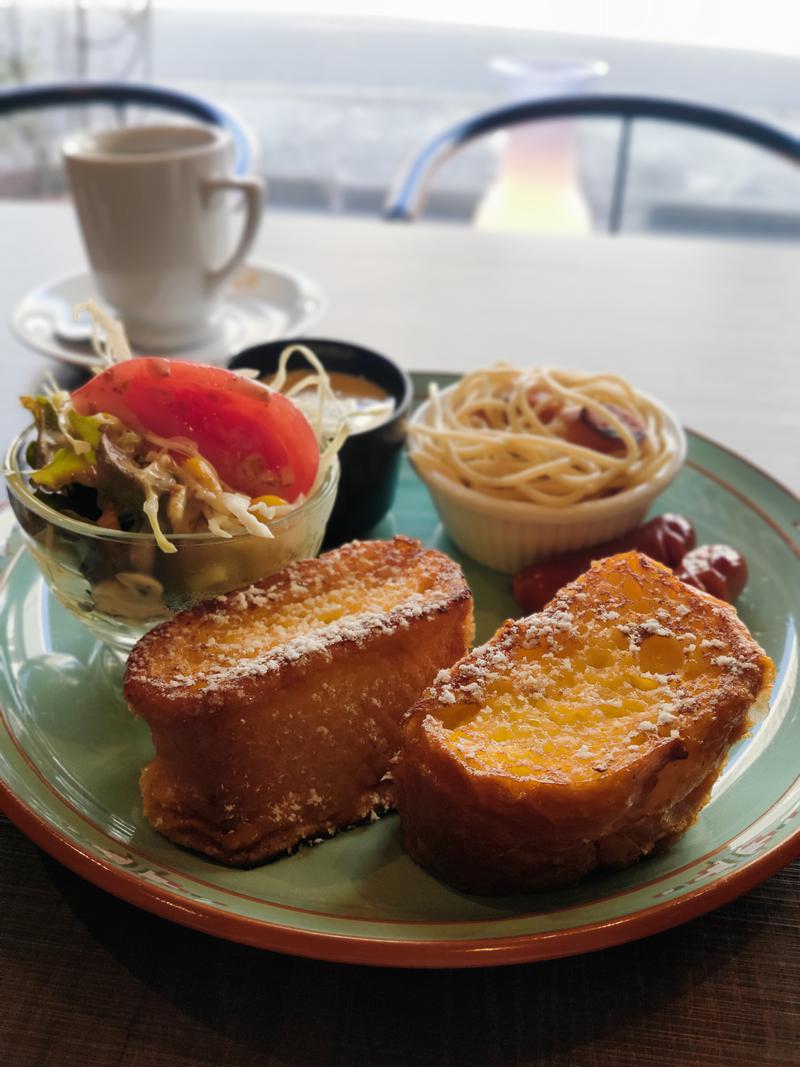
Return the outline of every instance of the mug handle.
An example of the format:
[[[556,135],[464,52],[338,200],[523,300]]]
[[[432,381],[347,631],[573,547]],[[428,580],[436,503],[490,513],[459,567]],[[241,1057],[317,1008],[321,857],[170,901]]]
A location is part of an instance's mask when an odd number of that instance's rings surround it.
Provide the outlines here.
[[[231,178],[207,179],[203,184],[207,197],[219,190],[238,190],[244,195],[247,215],[243,232],[237,247],[227,262],[219,269],[208,274],[208,280],[212,285],[221,283],[240,265],[251,248],[259,226],[264,201],[265,183],[259,178]]]

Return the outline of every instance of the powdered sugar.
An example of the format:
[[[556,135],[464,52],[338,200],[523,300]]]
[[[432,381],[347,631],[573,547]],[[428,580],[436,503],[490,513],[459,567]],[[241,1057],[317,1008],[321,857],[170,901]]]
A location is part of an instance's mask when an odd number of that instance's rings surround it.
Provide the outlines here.
[[[655,618],[642,621],[638,624],[641,631],[650,635],[656,635],[666,637],[674,637],[673,631],[664,626],[658,619]]]
[[[527,617],[522,624],[522,639],[525,647],[531,647],[543,641],[552,649],[558,648],[559,640],[565,637],[577,637],[573,614],[569,611],[556,608]]]
[[[714,658],[712,661],[714,665],[730,669],[737,669],[739,666],[739,662],[735,657],[728,655],[721,655]]]
[[[154,687],[169,701],[191,692],[193,698],[206,693],[211,701],[216,694],[237,690],[244,681],[276,675],[285,668],[313,658],[331,659],[335,648],[347,644],[362,647],[448,609],[470,595],[458,566],[439,553],[422,549],[418,542],[402,537],[389,542],[355,542],[318,559],[296,562],[274,577],[219,598],[156,629],[141,642],[129,661],[128,679]],[[148,648],[166,639],[158,648],[160,668],[156,676]]]

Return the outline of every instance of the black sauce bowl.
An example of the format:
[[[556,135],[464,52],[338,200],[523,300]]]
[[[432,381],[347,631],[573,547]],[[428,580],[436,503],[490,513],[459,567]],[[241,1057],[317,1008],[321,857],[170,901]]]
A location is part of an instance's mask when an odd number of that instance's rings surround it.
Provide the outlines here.
[[[389,358],[371,350],[348,342],[313,338],[298,338],[259,344],[242,350],[228,363],[231,369],[253,368],[263,377],[271,377],[276,371],[281,353],[288,345],[301,344],[312,350],[327,370],[359,376],[375,383],[395,399],[395,411],[389,419],[375,426],[353,434],[347,439],[339,454],[341,471],[338,493],[325,535],[324,547],[329,548],[364,535],[387,514],[393,504],[413,389],[409,375]],[[302,369],[309,365],[299,354],[289,360],[289,369]]]

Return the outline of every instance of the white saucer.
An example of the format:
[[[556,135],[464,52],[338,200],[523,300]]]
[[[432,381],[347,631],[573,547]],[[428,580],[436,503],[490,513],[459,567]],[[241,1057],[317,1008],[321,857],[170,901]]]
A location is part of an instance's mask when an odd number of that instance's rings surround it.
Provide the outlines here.
[[[250,263],[241,267],[228,283],[223,301],[217,314],[218,328],[216,336],[189,349],[169,352],[170,357],[186,357],[198,362],[223,363],[246,347],[257,343],[300,335],[319,318],[326,306],[326,300],[317,285],[293,271],[280,267]],[[83,272],[51,280],[41,285],[24,297],[12,311],[11,327],[17,338],[25,345],[61,362],[88,368],[96,365],[97,360],[88,342],[88,333],[83,324],[72,322],[72,306],[88,299],[98,299],[91,273]]]

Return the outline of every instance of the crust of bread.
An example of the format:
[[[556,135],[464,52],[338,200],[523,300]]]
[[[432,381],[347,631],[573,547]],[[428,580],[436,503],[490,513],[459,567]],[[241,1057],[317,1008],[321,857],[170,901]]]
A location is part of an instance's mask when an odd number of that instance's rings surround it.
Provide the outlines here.
[[[492,640],[440,675],[408,715],[395,779],[405,847],[416,861],[457,888],[480,893],[527,892],[572,884],[594,869],[627,866],[685,831],[706,801],[732,743],[746,732],[750,710],[766,702],[774,675],[773,665],[730,606],[683,584],[666,568],[635,552],[602,560],[557,595],[540,614],[503,625]]]
[[[140,782],[145,815],[156,829],[175,842],[232,865],[246,866],[289,851],[303,840],[321,837],[370,817],[392,805],[390,766],[398,751],[403,716],[440,669],[455,662],[468,650],[474,630],[471,595],[457,563],[407,537],[398,537],[389,542],[354,542],[313,560],[302,561],[253,586],[202,604],[153,629],[132,651],[126,673],[125,694],[131,709],[149,723],[157,755],[143,771]]]

